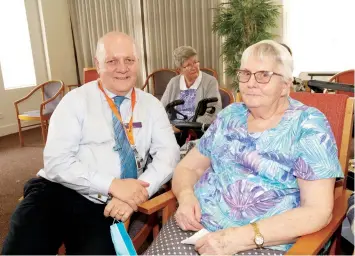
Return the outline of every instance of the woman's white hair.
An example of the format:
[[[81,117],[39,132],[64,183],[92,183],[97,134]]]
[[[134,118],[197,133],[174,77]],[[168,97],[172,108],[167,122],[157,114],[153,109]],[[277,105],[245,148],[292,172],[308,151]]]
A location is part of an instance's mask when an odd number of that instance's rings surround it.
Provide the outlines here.
[[[293,80],[293,59],[289,51],[282,45],[272,40],[264,40],[259,42],[248,47],[243,53],[241,60],[241,65],[246,62],[248,58],[252,56],[255,57],[261,61],[268,60],[273,60],[280,70],[280,71],[284,78],[284,80],[288,82]]]

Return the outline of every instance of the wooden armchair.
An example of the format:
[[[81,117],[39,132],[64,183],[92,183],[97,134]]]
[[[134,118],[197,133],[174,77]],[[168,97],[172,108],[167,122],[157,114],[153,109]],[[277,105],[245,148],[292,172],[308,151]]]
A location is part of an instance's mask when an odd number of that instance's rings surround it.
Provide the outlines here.
[[[97,72],[96,68],[84,68],[83,73],[83,84],[85,84],[92,81],[97,80],[99,78],[99,74]]]
[[[347,200],[350,194],[346,190],[346,177],[348,170],[348,158],[349,140],[353,126],[353,110],[354,100],[346,95],[300,93],[291,93],[291,97],[302,102],[307,105],[315,107],[324,113],[327,117],[334,134],[339,151],[339,160],[344,173],[345,179],[337,182],[335,186],[335,199],[332,218],[331,222],[324,228],[318,232],[300,237],[293,246],[286,254],[289,255],[317,255],[322,248],[324,247],[331,237],[336,236],[332,244],[330,250],[330,254],[334,254],[339,253],[339,248],[342,223],[345,217],[347,209]],[[162,222],[164,225],[176,210],[177,204],[176,198],[171,190],[146,202],[139,206],[139,211],[148,214],[153,214],[160,210],[162,211]]]
[[[226,88],[219,87],[219,91],[221,96],[222,104],[222,109],[223,109],[230,104],[231,104],[235,101],[234,98],[234,97],[230,90]]]
[[[34,126],[38,126],[40,124],[34,124],[22,126],[21,121],[39,121],[41,126],[42,132],[43,143],[45,144],[47,135],[48,122],[54,110],[64,95],[65,90],[63,81],[58,80],[54,80],[43,83],[37,86],[27,95],[19,100],[15,101],[14,104],[16,112],[16,116],[18,124],[19,134],[20,146],[24,146],[24,140],[22,132],[23,128]],[[19,108],[19,104],[24,102],[30,98],[33,94],[40,90],[42,94],[42,101],[39,106],[39,109],[32,111],[20,113]]]
[[[172,69],[167,69],[163,68],[165,69],[160,69],[153,72],[147,77],[143,86],[141,89],[144,90],[147,88],[148,91],[160,100],[163,95],[168,84],[171,79],[172,78],[177,75],[176,71]]]
[[[206,73],[212,76],[214,76],[218,81],[218,76],[217,72],[213,69],[209,68],[200,68],[201,71]]]
[[[96,80],[99,78],[99,74],[97,73],[96,68],[84,68],[83,71],[83,84]],[[69,92],[70,91],[74,89],[81,86],[80,84],[71,84],[73,85],[68,85],[66,86]]]
[[[336,74],[332,77],[330,78],[329,82],[341,83],[353,85],[354,87],[354,82],[355,70],[353,69],[351,70],[347,70]],[[354,92],[348,92],[340,91],[336,91],[337,94],[345,94],[351,97],[354,97]]]
[[[70,85],[66,85],[67,90],[68,92],[81,86],[82,85],[76,84],[72,84]]]

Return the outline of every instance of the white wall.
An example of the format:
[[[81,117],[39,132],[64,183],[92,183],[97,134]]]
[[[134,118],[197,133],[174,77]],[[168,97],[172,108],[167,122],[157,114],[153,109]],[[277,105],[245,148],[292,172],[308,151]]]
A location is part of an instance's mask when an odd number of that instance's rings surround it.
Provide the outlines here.
[[[283,23],[284,15],[283,8],[284,0],[273,0],[274,4],[280,5],[280,14],[277,20],[277,27],[275,28],[271,31],[275,36],[274,40],[279,41],[277,42],[283,43]]]
[[[50,79],[58,79],[63,80],[65,84],[77,84],[73,44],[72,42],[69,12],[66,0],[25,0],[34,60],[35,66],[35,70],[38,84]],[[0,71],[0,136],[18,132],[17,121],[13,102],[27,95],[34,87],[6,90],[4,89],[2,77]],[[41,102],[40,94],[36,94],[29,102],[21,106],[21,110],[25,111],[38,109]],[[20,69],[18,74],[21,75]]]

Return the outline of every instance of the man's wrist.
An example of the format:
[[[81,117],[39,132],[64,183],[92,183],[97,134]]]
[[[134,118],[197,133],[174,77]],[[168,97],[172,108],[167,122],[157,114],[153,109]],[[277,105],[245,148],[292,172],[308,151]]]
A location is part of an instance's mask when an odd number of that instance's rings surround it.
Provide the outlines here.
[[[120,179],[114,178],[112,181],[108,191],[109,196],[110,195],[114,195],[114,192],[116,184],[117,183],[121,180]]]

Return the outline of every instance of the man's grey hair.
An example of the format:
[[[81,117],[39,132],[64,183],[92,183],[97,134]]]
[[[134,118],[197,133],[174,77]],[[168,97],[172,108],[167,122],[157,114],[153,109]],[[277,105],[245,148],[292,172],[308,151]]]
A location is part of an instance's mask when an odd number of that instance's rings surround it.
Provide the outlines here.
[[[190,46],[180,46],[173,51],[174,63],[177,68],[180,67],[182,67],[183,63],[190,58],[197,55],[197,53],[195,49]]]
[[[293,59],[289,51],[282,45],[272,40],[264,40],[259,42],[248,47],[243,53],[241,60],[241,66],[245,63],[249,57],[253,56],[262,61],[267,60],[272,60],[278,67],[286,82],[293,81]]]
[[[104,63],[106,56],[106,51],[104,43],[104,40],[105,36],[104,36],[99,39],[97,44],[95,56],[98,62],[101,67]],[[138,60],[139,58],[137,48],[135,43],[133,43],[134,49],[134,55],[137,59]]]

